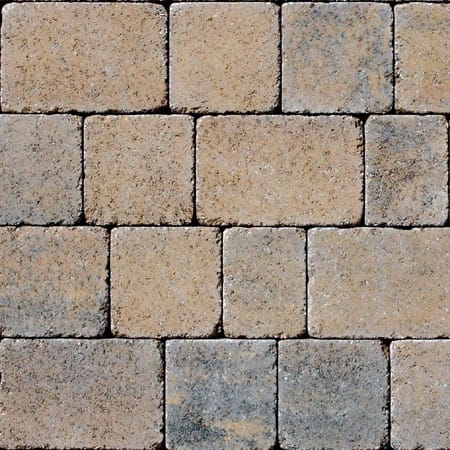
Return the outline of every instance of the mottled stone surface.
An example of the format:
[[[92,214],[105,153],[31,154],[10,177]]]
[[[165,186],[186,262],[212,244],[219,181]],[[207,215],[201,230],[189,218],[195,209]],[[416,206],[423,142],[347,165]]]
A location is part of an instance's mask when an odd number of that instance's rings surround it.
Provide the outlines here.
[[[310,334],[317,337],[346,337],[427,338],[450,336],[450,313],[449,308],[450,286],[449,282],[450,270],[450,228],[427,228],[407,230],[366,228],[344,229],[314,229],[308,233],[308,263],[309,272],[308,295],[308,326]]]
[[[172,449],[198,450],[223,449],[270,449],[275,443],[276,385],[276,349],[274,340],[198,340],[182,341],[167,341],[166,352],[166,447]]]
[[[159,228],[144,227],[140,228],[120,228],[112,231],[111,257],[111,284],[112,324],[113,334],[132,337],[147,336],[156,337],[167,336],[207,336],[213,334],[218,323],[221,309],[220,282],[220,235],[216,228],[193,227]]]
[[[370,3],[305,3],[285,3],[282,8],[282,87],[282,103],[284,111],[313,112],[317,113],[348,112],[354,113],[387,111],[391,106],[393,97],[392,74],[392,56],[391,39],[392,12],[389,5]]]
[[[279,45],[278,6],[272,3],[236,3],[218,2],[216,3],[196,3],[174,4],[170,6],[170,106],[178,111],[207,112],[228,112],[271,111],[278,103],[279,72],[278,62]]]
[[[115,2],[111,3],[65,3],[11,3],[2,8],[2,62],[1,83],[2,107],[4,111],[32,112],[49,111],[105,111],[109,110],[132,111],[155,109],[166,105],[166,11],[162,6],[149,3],[141,4]]]
[[[302,229],[284,228],[234,228],[224,231],[223,252],[223,266],[224,282],[223,297],[223,325],[226,336],[265,337],[293,337],[301,334],[305,331],[306,323],[305,311],[306,291],[305,245],[305,233]]]
[[[362,132],[360,123],[356,118],[331,116],[323,117],[308,117],[263,115],[259,116],[237,116],[205,117],[198,120],[197,139],[197,216],[202,223],[212,224],[267,225],[349,224],[358,222],[362,214]]]
[[[96,336],[103,333],[107,324],[107,234],[104,229],[87,227],[80,228],[66,227],[23,227],[19,228],[5,227],[0,229],[0,334],[7,336]]]
[[[161,355],[154,340],[75,340],[71,339],[49,340],[16,340],[6,339],[0,343],[0,367],[3,375],[0,396],[3,409],[0,442],[1,448],[67,448],[152,449],[162,441],[163,397]]]
[[[96,116],[86,119],[85,132],[85,212],[87,220],[102,224],[114,223],[127,224],[158,224],[163,223],[178,224],[185,223],[191,220],[193,209],[193,170],[194,160],[193,137],[193,119],[188,116],[146,116]]]
[[[449,30],[450,16],[450,4],[437,5],[412,3],[395,7],[396,94],[396,108],[402,111],[423,112],[450,112],[450,34]]]
[[[388,425],[388,375],[387,360],[380,343],[376,341],[346,341],[291,340],[279,342],[279,437],[281,447],[286,450],[315,449],[348,449],[352,448],[369,449],[376,449],[387,443]]]
[[[13,115],[5,114],[0,116],[0,224],[47,224],[51,223],[74,224],[81,214],[81,179],[82,167],[80,118],[67,115]]]
[[[450,447],[450,340],[436,340],[434,341],[413,341],[393,342],[391,346],[391,383],[391,424],[392,428],[391,437],[393,449],[446,449]]]
[[[439,116],[415,116],[409,115],[395,116],[371,116],[366,123],[365,134],[366,150],[365,154],[366,172],[366,201],[365,216],[367,224],[378,225],[382,224],[411,226],[412,225],[443,225],[448,218],[448,163],[447,159],[448,131],[446,118]]]

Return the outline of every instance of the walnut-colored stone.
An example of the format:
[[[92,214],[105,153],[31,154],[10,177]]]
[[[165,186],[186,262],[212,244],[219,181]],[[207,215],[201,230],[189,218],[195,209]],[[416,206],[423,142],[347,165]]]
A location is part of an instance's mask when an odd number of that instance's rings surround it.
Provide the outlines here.
[[[272,3],[255,3],[245,2],[239,3],[216,2],[212,3],[196,3],[172,4],[170,10],[170,106],[178,111],[207,112],[233,112],[270,111],[277,105],[279,84],[279,38],[278,13],[279,7]]]
[[[81,136],[81,119],[74,116],[64,115],[18,115],[2,114],[0,118],[0,223],[12,225],[21,224],[73,224],[79,219],[81,212],[81,175],[82,171]]]
[[[317,337],[350,337],[367,338],[374,337],[397,338],[411,337],[418,338],[432,338],[450,335],[450,312],[447,304],[450,294],[449,274],[450,262],[450,228],[427,228],[407,230],[381,228],[329,229],[313,229],[308,235],[309,282],[308,287],[308,326],[310,334]]]
[[[166,11],[162,5],[113,2],[109,3],[9,3],[2,8],[2,62],[1,83],[2,107],[4,111],[30,112],[63,111],[105,111],[109,110],[136,111],[155,109],[166,105]]]
[[[5,227],[0,229],[0,331],[3,336],[97,336],[104,332],[108,323],[107,272],[107,260],[108,248],[106,231],[100,228],[82,227],[23,227],[17,228]]]
[[[3,375],[0,393],[0,402],[2,406],[2,433],[0,439],[0,448],[65,448],[154,449],[161,443],[163,414],[162,405],[163,393],[161,356],[155,341],[147,340],[82,340],[71,339],[21,340],[4,339],[0,345],[0,369]]]
[[[304,333],[306,324],[305,310],[306,292],[305,245],[305,234],[303,230],[290,228],[232,228],[224,232],[223,251],[223,273],[224,277],[223,302],[223,323],[225,335],[235,337],[294,337]]]
[[[286,3],[282,9],[283,42],[282,69],[282,102],[284,111],[324,113],[343,112],[357,113],[370,112],[383,112],[391,108],[393,97],[392,74],[392,56],[391,39],[392,12],[389,5],[370,3],[305,3]]]
[[[450,4],[425,4],[413,3],[405,5],[396,5],[395,11],[396,90],[396,106],[400,111],[423,112],[437,112],[448,113],[450,109],[450,35],[449,31],[450,15]]]
[[[193,118],[186,116],[129,115],[127,116],[90,116],[85,123],[85,212],[87,220],[100,224],[118,223],[123,224],[182,224],[191,220],[193,211],[193,170],[194,160],[193,137]]]
[[[215,228],[193,227],[153,228],[140,227],[138,228],[120,228],[112,231],[111,255],[111,286],[112,328],[115,335],[135,337],[157,337],[180,336],[199,337],[213,334],[218,324],[221,310],[220,281],[220,235]]]
[[[362,132],[359,120],[351,117],[330,116],[321,117],[279,116],[270,115],[252,116],[232,116],[204,117],[198,120],[197,135],[197,216],[202,224],[268,225],[353,224],[360,220],[363,206],[362,195]]]

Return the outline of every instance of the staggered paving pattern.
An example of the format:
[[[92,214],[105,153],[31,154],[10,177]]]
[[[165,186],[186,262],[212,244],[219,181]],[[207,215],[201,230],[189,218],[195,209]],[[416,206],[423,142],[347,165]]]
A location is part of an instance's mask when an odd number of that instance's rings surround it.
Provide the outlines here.
[[[450,4],[443,0],[246,2],[184,1],[7,1],[1,8],[0,195],[0,449],[255,450],[450,450],[450,233],[449,208]]]

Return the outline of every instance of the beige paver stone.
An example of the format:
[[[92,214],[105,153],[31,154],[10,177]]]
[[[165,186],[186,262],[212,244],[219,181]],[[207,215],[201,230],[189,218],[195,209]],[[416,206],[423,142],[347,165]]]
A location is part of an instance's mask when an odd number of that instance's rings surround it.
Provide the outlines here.
[[[4,339],[0,345],[0,367],[3,375],[0,395],[2,406],[2,432],[0,442],[2,448],[67,448],[154,449],[162,440],[162,421],[163,417],[162,402],[163,397],[161,356],[155,341],[147,340],[78,340],[74,339],[42,340],[20,340]]]
[[[223,268],[224,282],[223,297],[223,323],[225,335],[235,337],[293,337],[304,333],[306,324],[305,312],[306,290],[305,245],[305,233],[302,229],[286,228],[232,228],[224,232],[223,251]]]
[[[393,449],[445,449],[450,447],[450,369],[450,340],[418,341],[406,341],[392,342],[391,349],[391,440]]]
[[[84,227],[22,227],[18,228],[2,227],[0,232],[0,333],[4,336],[96,336],[103,333],[107,325],[108,308],[107,291],[107,262],[108,244],[106,231],[100,228]]]
[[[378,449],[387,444],[388,426],[388,363],[380,343],[376,341],[314,340],[283,340],[279,345],[279,370],[278,374],[279,398],[279,413],[278,418],[280,447],[287,450],[316,449]]]
[[[395,90],[396,108],[401,111],[422,112],[449,112],[450,108],[450,4],[426,4],[412,3],[407,5],[400,5],[395,7],[395,42],[396,64],[396,77]]]
[[[120,228],[112,231],[111,262],[111,281],[112,327],[114,335],[137,337],[189,336],[194,337],[207,336],[214,333],[219,321],[221,308],[220,283],[220,236],[217,229],[201,227],[158,227],[140,227],[138,228]]]
[[[166,105],[166,11],[161,5],[117,2],[109,3],[11,3],[2,8],[2,66],[1,81],[2,107],[4,111],[32,112],[59,111],[105,111],[109,110],[130,111],[152,110]]]
[[[170,10],[170,106],[178,111],[209,112],[233,112],[270,111],[277,105],[279,84],[279,43],[278,6],[272,3],[259,3],[243,2],[239,3],[216,2],[212,3],[196,3],[172,4]]]
[[[205,117],[198,120],[197,137],[197,216],[202,223],[214,224],[266,225],[351,224],[359,222],[362,214],[362,133],[360,121],[354,118],[337,116],[313,117],[262,115],[258,116],[232,116]]]
[[[0,120],[0,223],[12,225],[25,223],[32,224],[74,224],[79,219],[81,212],[81,179],[82,167],[80,118],[67,115],[18,115],[2,114]]]
[[[446,118],[439,116],[426,116],[399,115],[395,116],[371,116],[366,123],[365,135],[366,149],[365,155],[366,169],[366,206],[365,210],[366,223],[376,225],[382,224],[411,226],[412,225],[444,225],[448,216],[448,130]]]
[[[85,138],[85,212],[87,220],[100,224],[118,223],[123,224],[182,224],[191,220],[193,212],[193,171],[194,159],[193,136],[193,119],[188,116],[138,116],[96,116],[86,119]]]
[[[450,251],[450,230],[446,228],[427,228],[407,230],[380,228],[330,229],[313,229],[308,235],[309,282],[308,287],[308,327],[311,335],[317,337],[341,337],[432,338],[450,335],[450,314],[448,301],[450,294]]]

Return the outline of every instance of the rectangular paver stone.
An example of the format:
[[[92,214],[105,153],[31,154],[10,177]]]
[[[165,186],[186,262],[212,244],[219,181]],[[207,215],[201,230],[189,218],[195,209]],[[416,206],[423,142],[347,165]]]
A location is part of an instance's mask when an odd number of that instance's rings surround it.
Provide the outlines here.
[[[234,112],[269,111],[277,105],[279,81],[279,45],[278,6],[272,3],[261,3],[241,2],[237,3],[216,2],[212,3],[198,3],[172,4],[170,10],[170,106],[178,111],[209,112]]]
[[[450,449],[450,340],[435,340],[433,341],[404,341],[393,342],[391,346],[391,427],[391,442],[394,449],[402,450],[427,449]]]
[[[129,3],[11,3],[2,8],[2,62],[1,83],[2,105],[4,111],[32,112],[51,111],[105,111],[109,110],[134,111],[155,109],[166,105],[166,12],[162,5]]]
[[[0,367],[2,374],[0,396],[2,407],[2,432],[0,442],[2,448],[69,448],[154,449],[162,440],[162,399],[163,395],[161,356],[155,340],[80,340],[70,339],[48,340],[14,340],[6,339],[0,343]]]
[[[223,321],[225,335],[236,337],[294,337],[303,333],[306,326],[305,308],[306,294],[305,234],[302,229],[286,228],[234,228],[224,231],[223,252],[223,303]]]
[[[426,116],[398,115],[396,116],[371,116],[366,123],[365,134],[366,150],[365,154],[366,172],[366,206],[365,210],[366,223],[373,225],[387,224],[408,226],[415,225],[444,225],[448,216],[448,130],[446,118],[439,116]]]
[[[308,326],[310,334],[317,337],[341,337],[432,338],[450,335],[450,314],[448,300],[450,296],[450,228],[427,228],[407,230],[380,228],[330,229],[313,229],[308,236],[308,263],[309,273],[308,296]]]
[[[285,450],[318,449],[377,449],[387,443],[388,423],[388,369],[387,360],[380,343],[376,341],[312,340],[291,340],[279,342],[279,432],[280,446]]]
[[[112,231],[111,255],[111,282],[112,326],[114,334],[133,337],[140,336],[162,337],[167,336],[183,336],[196,337],[212,335],[215,331],[219,321],[221,308],[220,281],[220,234],[216,228],[192,227],[155,228],[149,227],[121,228]]]
[[[237,116],[205,117],[198,120],[197,139],[197,216],[202,223],[213,224],[265,225],[349,224],[358,222],[362,214],[362,133],[360,121],[351,117],[328,116],[324,117],[264,116]]]
[[[194,159],[193,136],[193,118],[186,116],[135,115],[137,116],[99,116],[89,117],[85,123],[85,212],[87,220],[100,224],[116,223],[125,224],[181,224],[191,220],[193,211],[193,171]]]
[[[81,119],[74,116],[64,115],[16,115],[2,114],[0,118],[0,224],[12,225],[25,223],[32,224],[73,224],[79,219],[81,212],[81,176],[82,172],[81,133]]]
[[[276,341],[262,340],[225,340],[182,340],[168,341],[166,347],[166,446],[173,450],[184,449],[200,450],[221,449],[225,450],[244,449],[270,449],[275,443],[276,409]]]
[[[19,228],[5,227],[0,229],[0,334],[7,336],[96,336],[103,333],[108,322],[107,274],[108,240],[106,231],[99,228],[84,227],[80,228],[66,227],[23,227]]]
[[[393,19],[390,5],[371,3],[315,3],[303,2],[285,4],[282,8],[282,102],[284,111],[325,113],[342,112],[358,113],[369,112],[383,112],[391,107],[393,99],[391,29]]]

